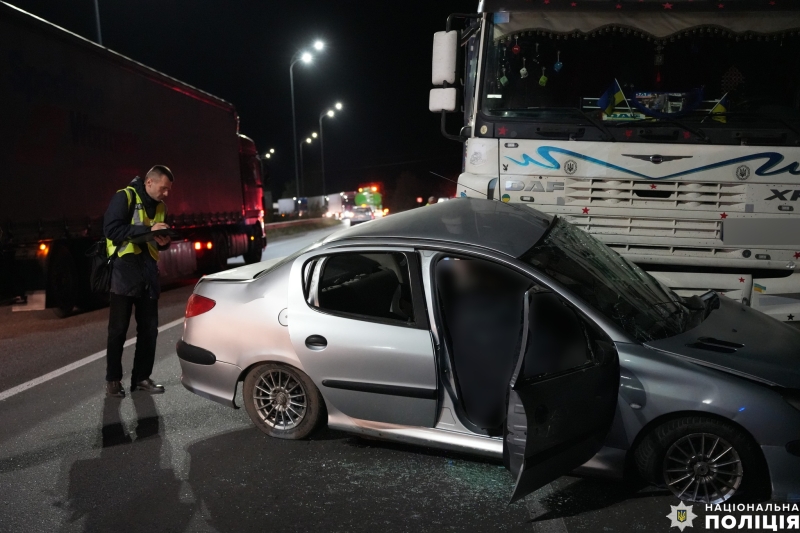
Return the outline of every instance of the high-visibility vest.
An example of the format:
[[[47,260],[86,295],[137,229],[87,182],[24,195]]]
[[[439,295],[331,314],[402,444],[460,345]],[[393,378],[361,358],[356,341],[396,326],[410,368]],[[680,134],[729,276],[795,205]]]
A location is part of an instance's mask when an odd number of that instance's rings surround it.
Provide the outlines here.
[[[165,221],[166,205],[162,202],[157,203],[156,212],[154,218],[150,219],[147,214],[142,201],[134,187],[127,187],[116,192],[125,191],[127,198],[129,207],[132,200],[136,201],[130,223],[135,226],[145,226],[150,227],[157,223]],[[129,253],[138,254],[142,253],[142,246],[131,243],[123,243],[117,253],[119,257]],[[159,258],[159,250],[154,242],[149,241],[146,243],[150,254],[157,262]],[[114,252],[116,247],[111,240],[106,239],[107,252],[110,257]]]

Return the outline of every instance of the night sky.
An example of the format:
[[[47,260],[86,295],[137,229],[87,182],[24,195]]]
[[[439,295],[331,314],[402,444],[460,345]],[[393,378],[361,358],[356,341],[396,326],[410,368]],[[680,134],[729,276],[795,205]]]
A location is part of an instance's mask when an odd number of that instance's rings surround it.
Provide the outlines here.
[[[427,111],[433,33],[444,29],[447,15],[452,12],[475,12],[479,0],[444,0],[407,2],[231,0],[99,0],[104,46],[235,104],[241,119],[241,132],[253,138],[261,152],[274,147],[277,155],[269,162],[273,198],[280,197],[287,183],[294,192],[290,89],[288,67],[292,55],[318,38],[326,42],[326,50],[309,66],[299,63],[294,67],[298,138],[318,129],[318,116],[337,100],[346,108],[333,119],[324,119],[327,192],[349,190],[367,181],[384,181],[389,192],[388,205],[406,203],[390,196],[400,182],[403,195],[453,194],[455,186],[427,173],[429,169],[455,179],[461,167],[461,144],[444,139],[439,132],[439,117]],[[10,0],[12,4],[89,39],[96,40],[93,0]],[[319,144],[304,147],[307,196],[321,193]]]

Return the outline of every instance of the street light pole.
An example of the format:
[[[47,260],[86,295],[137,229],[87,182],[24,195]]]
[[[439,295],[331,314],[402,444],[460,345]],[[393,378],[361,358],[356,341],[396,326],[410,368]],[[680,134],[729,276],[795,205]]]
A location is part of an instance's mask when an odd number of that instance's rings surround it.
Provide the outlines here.
[[[289,71],[290,75],[291,100],[292,110],[293,141],[295,165],[296,191],[296,196],[300,197],[300,174],[298,162],[297,137],[296,130],[295,98],[294,95],[293,70],[293,66],[300,60],[300,56],[296,55],[290,65]]]
[[[293,140],[295,164],[296,192],[298,197],[300,193],[300,174],[298,160],[296,125],[296,119],[293,74],[293,68],[296,63],[301,60],[305,63],[310,63],[313,57],[310,52],[305,52],[299,51],[293,57],[289,68],[292,114]],[[321,51],[324,47],[324,43],[318,40],[313,45],[314,50]]]
[[[102,46],[102,40],[101,27],[98,0],[94,0],[95,16],[96,22],[97,40],[98,44]]]
[[[324,113],[320,114],[319,119],[319,136],[320,144],[321,166],[322,188],[322,196],[324,200],[326,193],[325,171],[324,162],[324,154],[323,131],[323,126],[322,121],[323,117],[328,116],[332,116],[332,110]]]
[[[333,118],[335,113],[332,109],[322,113],[319,117],[319,126],[320,150],[321,156],[322,190],[322,196],[325,197],[326,193],[325,166],[324,168],[324,154],[323,131],[323,126],[322,121],[325,116]],[[335,106],[337,110],[342,110],[342,104],[337,102]]]

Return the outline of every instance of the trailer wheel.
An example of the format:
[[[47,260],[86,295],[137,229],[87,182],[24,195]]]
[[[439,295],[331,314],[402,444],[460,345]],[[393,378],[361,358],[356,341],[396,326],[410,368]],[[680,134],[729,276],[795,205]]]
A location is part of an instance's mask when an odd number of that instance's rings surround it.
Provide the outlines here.
[[[253,264],[261,261],[262,259],[264,245],[266,240],[261,229],[260,224],[255,224],[251,226],[251,230],[248,234],[248,249],[243,256],[244,260],[246,264]],[[253,240],[249,239],[253,236]]]
[[[75,261],[69,249],[63,246],[54,246],[50,254],[48,272],[47,299],[57,317],[62,318],[69,316],[76,306],[79,287],[79,283]]]

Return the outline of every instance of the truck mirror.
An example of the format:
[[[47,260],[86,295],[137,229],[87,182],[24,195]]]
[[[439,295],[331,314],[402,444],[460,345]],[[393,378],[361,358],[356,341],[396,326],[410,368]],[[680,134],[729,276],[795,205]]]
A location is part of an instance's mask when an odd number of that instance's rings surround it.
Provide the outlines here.
[[[429,103],[429,108],[431,112],[451,111],[456,111],[457,99],[457,92],[456,88],[435,88],[430,90]]]
[[[456,79],[457,56],[458,46],[458,31],[441,31],[434,34],[432,65],[432,85],[439,86],[446,84],[454,84]]]

